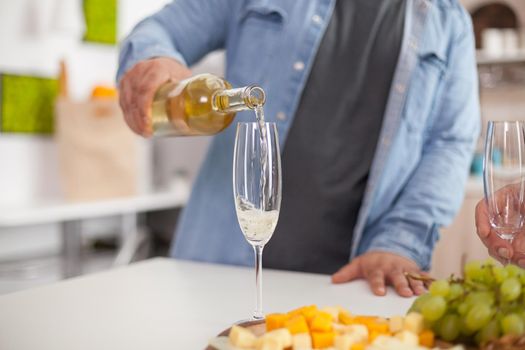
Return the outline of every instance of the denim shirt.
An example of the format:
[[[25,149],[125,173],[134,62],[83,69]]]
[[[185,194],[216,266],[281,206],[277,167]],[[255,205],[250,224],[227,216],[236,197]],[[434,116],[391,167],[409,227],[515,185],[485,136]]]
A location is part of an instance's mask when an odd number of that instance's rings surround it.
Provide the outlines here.
[[[433,248],[439,237],[438,227],[449,223],[460,206],[473,150],[479,131],[480,118],[473,32],[469,15],[456,0],[407,0],[403,41],[367,186],[353,235],[350,259],[371,250],[390,252],[412,259],[423,269],[429,269]],[[118,78],[140,60],[162,56],[173,58],[189,66],[211,51],[226,48],[226,77],[235,87],[258,83],[267,92],[266,119],[277,124],[282,149],[318,48],[334,7],[335,0],[176,0],[157,13],[139,23],[121,45]],[[179,222],[172,255],[178,258],[238,265],[252,265],[253,252],[241,233],[235,214],[232,186],[232,167],[235,123],[213,139],[196,181],[189,201]],[[236,121],[253,121],[253,113],[243,112],[236,117]]]

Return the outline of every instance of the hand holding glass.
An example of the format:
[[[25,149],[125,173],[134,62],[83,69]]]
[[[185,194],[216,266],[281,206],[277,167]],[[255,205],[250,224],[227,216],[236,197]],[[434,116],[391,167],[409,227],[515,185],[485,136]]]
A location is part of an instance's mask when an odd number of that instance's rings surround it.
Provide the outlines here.
[[[484,171],[484,188],[489,220],[492,228],[497,235],[511,244],[515,236],[522,230],[525,219],[525,187],[524,183],[525,167],[525,123],[516,121],[508,121],[494,122],[489,122],[485,146]]]

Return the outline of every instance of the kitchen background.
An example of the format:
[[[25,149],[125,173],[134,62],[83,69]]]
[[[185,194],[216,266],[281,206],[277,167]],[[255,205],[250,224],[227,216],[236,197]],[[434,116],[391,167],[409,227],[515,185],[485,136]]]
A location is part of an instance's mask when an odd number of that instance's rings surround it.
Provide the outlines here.
[[[122,125],[112,97],[118,50],[116,44],[139,20],[161,7],[167,0],[26,0],[14,1],[0,0],[0,294],[10,292],[124,264],[150,256],[165,254],[178,213],[185,200],[208,143],[208,138],[172,138],[144,140],[134,136]],[[525,119],[525,0],[461,0],[473,17],[477,41],[483,124],[489,119]],[[458,271],[462,261],[486,257],[486,251],[476,239],[473,214],[474,206],[483,194],[480,177],[481,159],[479,155],[474,159],[463,206],[455,222],[445,229],[435,254],[432,274],[439,277]],[[220,51],[210,55],[193,68],[194,72],[222,73],[224,58]],[[74,134],[75,129],[87,130],[94,124],[81,124],[80,115],[95,119],[90,123],[108,123],[108,134],[84,133],[85,142]],[[105,170],[121,180],[119,185],[108,189],[94,185]],[[118,140],[131,147],[119,150],[104,146],[104,141]],[[113,169],[104,166],[104,161],[122,165]],[[108,159],[97,160],[96,153],[104,151]],[[54,97],[61,94],[54,117]],[[131,177],[121,170],[133,168]],[[123,158],[133,160],[128,164],[121,164]],[[125,200],[116,197],[126,193]],[[62,60],[66,69],[60,70]],[[478,152],[483,148],[480,140]]]

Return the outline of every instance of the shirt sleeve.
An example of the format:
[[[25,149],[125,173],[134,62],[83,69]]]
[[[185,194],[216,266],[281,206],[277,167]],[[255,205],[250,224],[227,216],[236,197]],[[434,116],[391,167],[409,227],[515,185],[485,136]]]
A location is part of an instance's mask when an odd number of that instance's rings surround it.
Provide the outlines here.
[[[236,7],[243,1],[235,0],[175,0],[153,15],[140,22],[124,40],[121,44],[119,56],[119,66],[117,74],[117,82],[133,66],[140,61],[156,57],[169,57],[177,60],[183,64],[188,66],[196,62],[206,54],[217,49],[224,48],[232,16],[236,11]]]
[[[461,15],[463,30],[453,39],[449,53],[449,66],[444,79],[442,92],[431,119],[430,134],[424,146],[421,160],[392,209],[370,228],[365,229],[363,243],[359,248],[358,254],[370,251],[386,251],[407,257],[414,261],[423,269],[429,270],[434,246],[439,237],[439,227],[449,224],[461,205],[473,151],[479,134],[480,122],[479,98],[473,33],[471,21],[467,14],[462,10]]]

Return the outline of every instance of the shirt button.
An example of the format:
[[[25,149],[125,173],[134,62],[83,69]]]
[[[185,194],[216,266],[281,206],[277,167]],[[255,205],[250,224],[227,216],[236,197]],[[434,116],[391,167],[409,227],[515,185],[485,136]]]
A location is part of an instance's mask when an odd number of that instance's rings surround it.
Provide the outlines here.
[[[412,49],[417,50],[418,46],[417,41],[413,38],[409,40],[409,45]]]
[[[320,16],[316,14],[312,16],[312,22],[316,24],[320,24],[322,23],[322,19],[321,16]]]
[[[395,85],[395,88],[398,93],[404,93],[405,91],[405,85],[401,84],[399,84],[399,83]]]
[[[300,61],[298,61],[293,64],[293,69],[297,71],[302,71],[305,67],[305,66],[304,62]]]
[[[276,114],[276,118],[281,121],[284,121],[286,118],[286,114],[283,112],[281,111]]]
[[[420,8],[422,11],[426,11],[428,9],[429,5],[427,1],[426,0],[422,0],[420,4]]]

